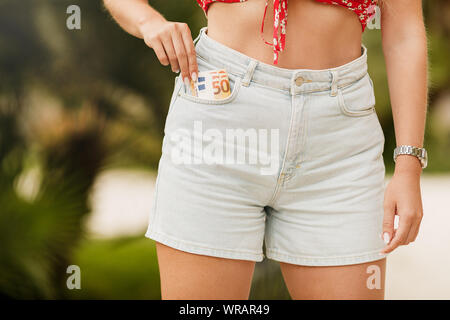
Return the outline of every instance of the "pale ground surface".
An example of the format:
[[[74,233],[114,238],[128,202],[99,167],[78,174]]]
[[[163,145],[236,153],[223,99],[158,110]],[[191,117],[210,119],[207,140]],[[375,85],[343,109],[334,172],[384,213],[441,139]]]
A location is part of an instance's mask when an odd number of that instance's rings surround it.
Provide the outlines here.
[[[388,260],[386,299],[450,299],[450,175],[442,175],[436,176],[423,174],[421,182],[423,198],[424,216],[420,233],[416,242],[407,247],[401,247],[391,254]],[[88,221],[88,229],[94,237],[108,237],[126,235],[144,234],[146,228],[154,191],[155,174],[144,171],[125,171],[115,170],[104,172],[97,180],[92,195],[93,212]]]

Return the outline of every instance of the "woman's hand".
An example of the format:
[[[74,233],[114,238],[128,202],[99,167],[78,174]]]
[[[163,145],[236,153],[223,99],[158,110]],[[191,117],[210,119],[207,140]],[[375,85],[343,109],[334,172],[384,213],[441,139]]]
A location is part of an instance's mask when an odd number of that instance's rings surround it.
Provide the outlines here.
[[[104,4],[114,18],[124,30],[137,37],[143,39],[148,46],[153,49],[161,64],[166,66],[170,64],[173,72],[177,72],[181,70],[181,75],[185,81],[191,79],[195,81],[198,75],[198,69],[195,49],[190,30],[187,24],[183,23],[167,21],[161,14],[150,6],[147,0],[104,0]]]
[[[405,155],[399,155],[396,161],[396,166],[394,174],[385,191],[384,204],[383,237],[386,244],[385,248],[380,252],[384,254],[389,253],[401,245],[406,245],[415,240],[417,236],[423,215],[420,185],[420,174],[422,169],[419,160],[413,156]],[[395,215],[399,215],[399,228],[394,230],[394,219]]]
[[[191,79],[197,81],[198,69],[195,48],[189,27],[186,23],[172,22],[162,18],[148,21],[140,25],[139,29],[146,44],[153,49],[158,59],[162,65],[166,66],[170,64],[173,72],[181,71],[182,79],[189,84]]]

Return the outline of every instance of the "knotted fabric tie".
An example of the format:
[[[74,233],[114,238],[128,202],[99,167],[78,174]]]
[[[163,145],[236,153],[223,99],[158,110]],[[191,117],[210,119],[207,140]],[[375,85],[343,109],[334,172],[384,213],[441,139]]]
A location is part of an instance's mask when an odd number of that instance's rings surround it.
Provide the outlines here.
[[[287,10],[288,0],[273,0],[274,4],[273,8],[274,10],[273,35],[273,42],[271,43],[266,41],[263,34],[264,28],[264,23],[267,11],[268,3],[269,0],[266,0],[265,8],[261,28],[261,36],[264,42],[269,45],[273,46],[274,54],[274,64],[278,63],[279,52],[283,51],[285,48],[286,28],[287,24]]]

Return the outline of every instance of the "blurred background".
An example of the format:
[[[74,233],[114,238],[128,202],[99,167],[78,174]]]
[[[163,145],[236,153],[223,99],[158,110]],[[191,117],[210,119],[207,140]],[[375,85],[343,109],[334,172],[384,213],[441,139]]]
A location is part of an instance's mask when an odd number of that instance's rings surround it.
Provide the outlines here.
[[[104,9],[100,0],[0,0],[0,297],[39,299],[160,299],[159,277],[154,242],[144,237],[154,188],[157,164],[160,156],[163,128],[173,85],[174,73],[159,64],[153,52],[144,43],[121,30]],[[386,295],[387,299],[450,299],[450,208],[450,2],[445,0],[424,0],[424,10],[429,38],[430,60],[430,99],[425,141],[430,161],[421,181],[425,216],[419,237],[415,243],[397,250],[389,257]],[[393,168],[392,156],[395,140],[379,29],[365,32],[364,41],[369,50],[369,70],[376,88],[377,112],[386,137],[385,158],[388,182]],[[277,263],[266,260],[257,264],[251,294],[251,299],[289,299]],[[151,4],[169,20],[188,22],[194,36],[206,22],[202,9],[192,0],[151,0]],[[70,30],[66,27],[67,7],[73,3],[81,8],[81,30]],[[81,289],[69,290],[66,285],[68,265],[78,265],[81,270]]]

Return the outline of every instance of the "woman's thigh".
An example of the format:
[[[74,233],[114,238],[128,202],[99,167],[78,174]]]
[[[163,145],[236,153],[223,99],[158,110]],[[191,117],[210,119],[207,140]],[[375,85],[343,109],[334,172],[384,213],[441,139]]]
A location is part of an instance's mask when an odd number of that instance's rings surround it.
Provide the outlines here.
[[[176,300],[180,299],[193,300],[216,299],[238,299],[236,300],[248,299],[251,285],[255,262],[250,261],[219,258],[208,256],[194,254],[174,249],[157,242],[157,253],[160,272],[162,300]]]
[[[384,299],[386,259],[382,259],[376,261],[360,264],[341,266],[319,267],[302,266],[284,263],[280,263],[283,276],[292,298],[296,300],[325,300],[344,299],[367,300],[379,300]]]

